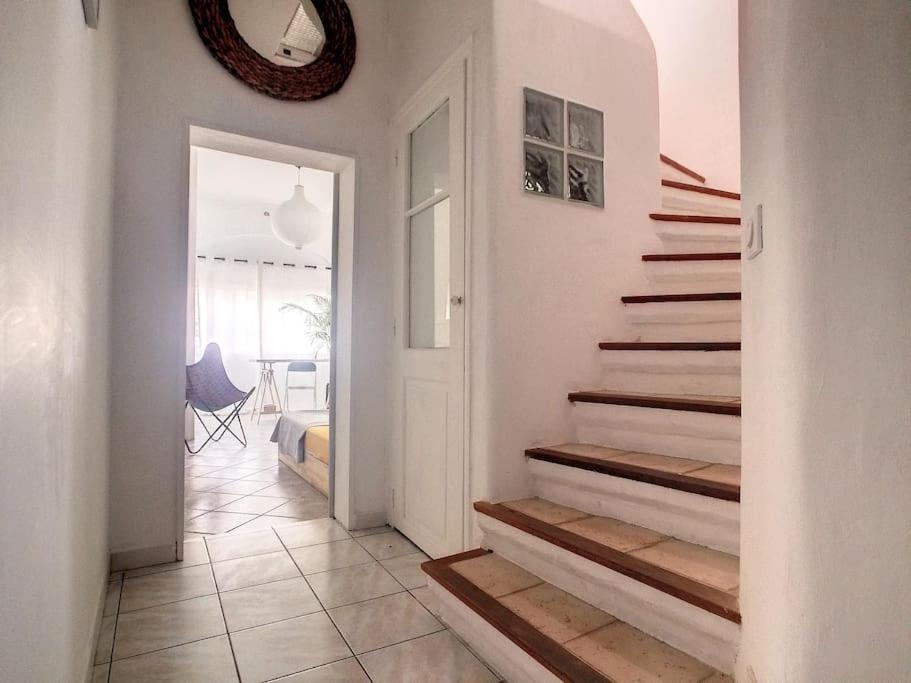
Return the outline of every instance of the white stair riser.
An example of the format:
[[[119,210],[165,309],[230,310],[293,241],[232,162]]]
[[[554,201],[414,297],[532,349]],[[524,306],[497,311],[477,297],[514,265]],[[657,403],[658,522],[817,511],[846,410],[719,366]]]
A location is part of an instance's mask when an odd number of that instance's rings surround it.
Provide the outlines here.
[[[602,351],[600,355],[603,371],[602,388],[632,392],[680,395],[688,394],[734,396],[740,395],[740,351]]]
[[[628,450],[668,455],[725,464],[740,465],[740,441],[741,427],[740,418],[736,416],[686,411],[579,402],[574,404],[573,414],[578,442]]]
[[[550,583],[588,603],[724,672],[732,672],[739,639],[739,628],[737,624],[558,547],[489,517],[480,514],[479,523],[485,535],[484,545]]]
[[[667,252],[672,253],[721,252],[741,251],[741,227],[734,225],[661,221],[653,221],[655,232],[664,244]]]
[[[741,265],[739,260],[706,260],[704,261],[644,261],[643,264],[647,278],[661,291],[669,293],[691,291],[739,291],[741,280]]]
[[[637,481],[530,458],[528,464],[533,483],[534,494],[541,498],[578,509],[589,514],[618,519],[730,554],[739,555],[739,503],[695,494]]]
[[[559,679],[456,597],[432,578],[428,578],[428,586],[438,602],[442,620],[490,666],[494,668],[499,676],[508,681],[528,681],[534,683],[559,683]]]
[[[680,213],[702,215],[731,216],[740,216],[741,208],[740,200],[664,186],[661,187],[661,205],[663,210],[668,213]]]
[[[736,340],[741,339],[740,322],[741,301],[658,302],[634,304],[625,304],[626,317],[630,324],[634,325],[639,338],[660,341],[713,341]]]

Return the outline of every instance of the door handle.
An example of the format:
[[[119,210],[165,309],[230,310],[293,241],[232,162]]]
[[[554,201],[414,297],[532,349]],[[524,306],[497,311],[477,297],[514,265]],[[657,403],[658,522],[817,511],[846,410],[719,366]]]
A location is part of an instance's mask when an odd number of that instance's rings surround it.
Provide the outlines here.
[[[454,306],[461,305],[464,303],[464,298],[460,295],[454,295],[450,297],[450,304]]]

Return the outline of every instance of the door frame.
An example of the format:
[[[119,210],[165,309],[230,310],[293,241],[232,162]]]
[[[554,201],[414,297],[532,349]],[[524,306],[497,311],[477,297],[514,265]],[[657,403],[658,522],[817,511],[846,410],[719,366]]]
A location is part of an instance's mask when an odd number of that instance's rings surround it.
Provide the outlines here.
[[[418,106],[423,105],[432,91],[456,69],[461,70],[464,105],[464,137],[463,141],[464,175],[464,238],[463,249],[464,331],[462,367],[463,399],[462,414],[462,529],[461,550],[467,549],[471,541],[472,501],[471,477],[473,460],[471,433],[471,362],[472,298],[472,226],[473,204],[472,180],[473,56],[474,43],[473,36],[469,36],[406,101],[390,121],[392,172],[396,184],[391,212],[390,229],[395,250],[402,251],[398,238],[406,213],[404,188],[407,181],[408,163],[401,163],[397,151],[401,142],[400,132],[406,120]],[[397,528],[398,520],[393,498],[393,491],[401,484],[402,471],[400,458],[394,447],[389,449],[388,466],[391,480],[387,489],[387,515],[391,525]],[[406,333],[404,320],[397,320],[397,310],[393,310],[393,325],[402,327],[401,335]],[[394,367],[400,337],[394,333],[392,350]],[[393,410],[390,420],[391,430],[401,428]],[[397,283],[393,289],[397,296],[401,284]],[[396,442],[393,431],[389,436],[392,444]],[[394,375],[390,382],[395,382],[399,379]]]

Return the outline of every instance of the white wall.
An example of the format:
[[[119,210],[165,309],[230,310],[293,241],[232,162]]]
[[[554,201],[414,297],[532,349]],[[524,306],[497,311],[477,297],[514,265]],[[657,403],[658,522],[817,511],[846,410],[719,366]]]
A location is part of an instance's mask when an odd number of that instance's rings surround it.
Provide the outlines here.
[[[648,290],[639,256],[659,248],[648,214],[658,205],[658,79],[650,38],[629,0],[499,0],[494,5],[494,125],[492,137],[496,145],[490,189],[492,217],[489,237],[490,289],[490,336],[483,350],[491,395],[486,421],[487,487],[483,497],[498,499],[527,495],[529,486],[524,450],[531,446],[572,439],[568,391],[598,386],[598,341],[631,338],[618,297]],[[605,127],[605,210],[529,195],[523,191],[523,90],[526,86],[603,110]]]
[[[661,152],[705,175],[709,185],[737,192],[740,187],[740,143],[738,45],[738,0],[631,0],[642,18],[654,42],[658,65],[660,112]]]
[[[174,545],[181,511],[176,503],[181,488],[183,416],[182,411],[187,233],[188,124],[196,124],[299,146],[330,150],[356,157],[358,169],[354,272],[351,453],[356,463],[352,485],[356,527],[359,517],[373,523],[384,519],[385,340],[388,330],[386,247],[384,218],[386,202],[385,121],[387,76],[385,33],[386,3],[364,0],[349,2],[358,36],[357,64],[341,92],[310,104],[282,102],[258,94],[235,79],[214,60],[198,38],[186,1],[163,0],[153,3],[124,3],[119,24],[122,35],[117,143],[114,263],[112,417],[112,551],[117,553],[148,548],[164,549]]]
[[[99,604],[107,579],[108,403],[108,341],[111,216],[112,136],[114,101],[114,3],[104,3],[99,31],[86,28],[80,3],[68,0],[5,3],[0,30],[0,238],[0,425],[3,474],[0,478],[0,615],[0,679],[7,681],[82,681],[92,660]]]
[[[911,668],[911,359],[908,352],[911,333],[911,104],[911,5],[905,0],[831,3],[825,0],[744,0],[741,6],[741,55],[744,215],[760,202],[765,208],[765,251],[754,261],[744,262],[742,583],[740,591],[743,631],[738,680],[779,681],[905,681]]]

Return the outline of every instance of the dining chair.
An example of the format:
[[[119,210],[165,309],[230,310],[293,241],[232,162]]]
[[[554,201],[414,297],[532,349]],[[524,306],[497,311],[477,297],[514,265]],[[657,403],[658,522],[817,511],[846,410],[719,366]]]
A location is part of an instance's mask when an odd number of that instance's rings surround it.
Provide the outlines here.
[[[290,412],[289,391],[300,390],[308,390],[312,391],[312,409],[317,410],[317,367],[315,363],[308,361],[296,361],[289,363],[286,375],[284,408]],[[301,379],[302,384],[292,384],[292,375],[310,375],[311,383],[306,383],[306,377]]]

